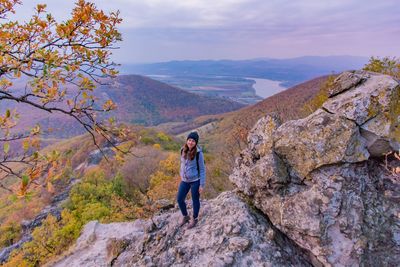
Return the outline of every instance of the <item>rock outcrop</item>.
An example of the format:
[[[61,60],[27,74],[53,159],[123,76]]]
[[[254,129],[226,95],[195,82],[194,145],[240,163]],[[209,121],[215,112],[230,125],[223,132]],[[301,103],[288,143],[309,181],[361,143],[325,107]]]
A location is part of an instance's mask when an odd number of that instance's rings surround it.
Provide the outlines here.
[[[85,226],[84,231],[69,255],[51,266],[87,266],[174,266],[311,266],[311,262],[301,249],[272,227],[265,217],[241,200],[235,193],[230,191],[223,193],[214,200],[202,202],[201,216],[198,225],[192,229],[178,226],[181,214],[176,210],[156,216],[152,220],[137,220],[131,223],[123,223],[101,224],[95,221],[91,222]]]
[[[397,266],[400,262],[400,181],[382,166],[382,155],[399,149],[400,139],[399,131],[400,119],[400,83],[389,76],[368,72],[345,72],[337,78],[328,100],[324,103],[323,107],[304,119],[286,122],[280,126],[273,114],[261,119],[251,131],[248,138],[248,148],[241,153],[230,179],[244,195],[269,218],[275,227],[301,247],[314,255],[320,264],[327,266]]]
[[[355,122],[360,128],[361,135],[367,140],[367,147],[370,153],[374,156],[378,156],[393,150],[400,150],[400,97],[399,82],[390,76],[367,72],[355,72],[350,74],[354,77],[349,78],[352,82],[355,78],[360,81],[353,84],[357,85],[341,91],[335,91],[336,95],[323,104],[323,109],[330,112]],[[339,76],[336,84],[343,84],[350,85],[345,78],[349,76],[347,72]],[[341,86],[345,88],[348,86]]]
[[[111,149],[113,148],[106,146],[108,147],[104,147],[101,149],[103,150],[97,149],[89,153],[87,159],[75,168],[75,171],[83,172],[89,168],[95,166],[97,166],[104,158],[105,157],[111,157],[115,155],[115,152]]]

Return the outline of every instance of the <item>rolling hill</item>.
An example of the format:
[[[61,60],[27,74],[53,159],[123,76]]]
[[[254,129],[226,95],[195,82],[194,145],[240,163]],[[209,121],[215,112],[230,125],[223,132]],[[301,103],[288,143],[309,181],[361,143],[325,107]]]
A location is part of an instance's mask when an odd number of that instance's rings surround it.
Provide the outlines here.
[[[245,105],[228,100],[197,95],[186,91],[146,77],[138,75],[121,75],[109,85],[99,87],[99,93],[104,97],[112,99],[118,106],[115,116],[122,121],[137,124],[148,125],[155,125],[166,122],[187,121],[202,115],[217,114],[232,111],[242,107]]]
[[[106,116],[114,116],[120,121],[128,123],[139,124],[149,126],[167,122],[183,122],[202,115],[217,114],[232,111],[242,107],[245,105],[231,101],[219,98],[214,98],[197,95],[149,78],[137,75],[123,75],[108,83],[108,85],[100,85],[95,91],[95,96],[102,100],[112,99],[117,104],[118,108]],[[20,118],[17,130],[26,129],[40,123],[43,129],[51,128],[52,132],[46,134],[46,137],[58,138],[67,138],[84,133],[84,129],[77,124],[72,118],[59,114],[50,114],[41,110],[35,109],[28,105],[2,101],[0,108],[0,112],[4,112],[8,108],[12,109],[16,108],[20,115]],[[14,90],[23,90],[24,85],[16,83],[19,87]]]

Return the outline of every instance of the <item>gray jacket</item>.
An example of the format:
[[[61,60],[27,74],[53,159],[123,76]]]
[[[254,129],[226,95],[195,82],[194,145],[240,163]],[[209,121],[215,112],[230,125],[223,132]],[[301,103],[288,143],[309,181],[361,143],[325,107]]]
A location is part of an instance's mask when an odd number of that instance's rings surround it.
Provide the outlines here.
[[[204,159],[203,153],[200,147],[198,145],[196,148],[199,153],[198,157],[199,169],[199,173],[197,167],[196,156],[193,160],[187,159],[185,159],[183,154],[182,152],[180,163],[180,174],[182,181],[187,182],[193,182],[199,180],[200,180],[200,186],[203,187],[205,186],[206,175]]]

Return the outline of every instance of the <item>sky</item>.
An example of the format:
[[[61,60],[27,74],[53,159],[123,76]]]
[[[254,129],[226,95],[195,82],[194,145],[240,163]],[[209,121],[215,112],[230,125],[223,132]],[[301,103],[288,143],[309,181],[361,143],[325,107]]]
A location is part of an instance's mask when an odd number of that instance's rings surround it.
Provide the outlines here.
[[[109,12],[119,10],[123,19],[120,29],[123,41],[117,45],[121,48],[114,52],[114,60],[122,64],[155,62],[175,60],[229,59],[276,58],[289,58],[309,55],[324,56],[336,55],[371,56],[400,56],[400,5],[398,0],[193,0],[92,0],[98,8]],[[39,3],[47,3],[47,9],[60,21],[67,20],[75,1],[57,0],[22,0],[22,6],[17,7],[16,19],[23,20],[33,13],[33,8]]]

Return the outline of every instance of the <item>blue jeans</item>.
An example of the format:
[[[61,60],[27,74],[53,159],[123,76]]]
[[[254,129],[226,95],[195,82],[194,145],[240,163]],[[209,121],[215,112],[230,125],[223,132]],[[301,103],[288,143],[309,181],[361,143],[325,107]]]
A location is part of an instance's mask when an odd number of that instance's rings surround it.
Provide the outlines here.
[[[181,181],[179,187],[177,197],[177,201],[179,205],[179,207],[183,216],[187,216],[188,214],[185,199],[190,189],[191,191],[192,200],[193,204],[193,217],[195,220],[198,216],[200,208],[200,195],[199,190],[200,184],[200,180],[198,180],[194,182],[187,182]]]

